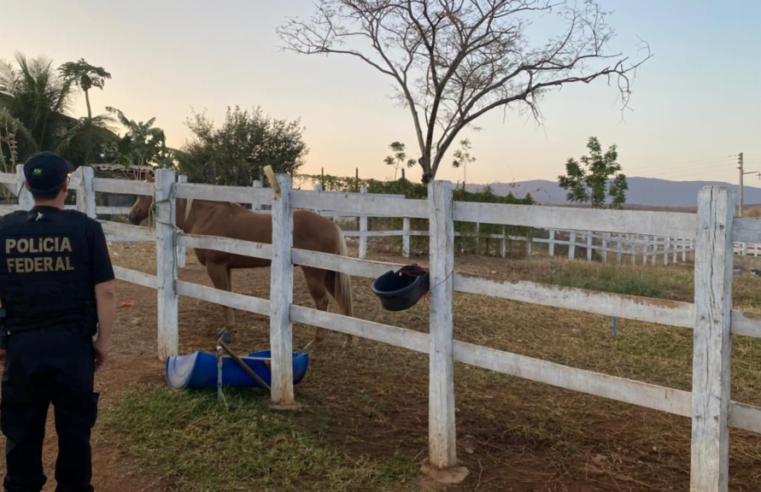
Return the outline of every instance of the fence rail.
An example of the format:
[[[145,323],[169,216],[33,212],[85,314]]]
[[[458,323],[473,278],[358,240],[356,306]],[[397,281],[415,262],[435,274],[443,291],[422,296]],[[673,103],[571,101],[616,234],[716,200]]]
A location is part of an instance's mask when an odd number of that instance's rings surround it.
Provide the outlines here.
[[[729,427],[761,433],[761,408],[730,400],[731,334],[761,337],[761,316],[732,310],[732,277],[733,242],[761,242],[761,221],[732,218],[733,201],[728,190],[714,186],[700,190],[697,215],[630,211],[604,211],[504,205],[452,203],[452,183],[436,181],[429,186],[428,200],[405,200],[367,195],[333,194],[292,190],[289,176],[277,176],[281,194],[269,193],[273,226],[272,245],[184,234],[174,226],[175,197],[230,201],[225,187],[176,184],[174,170],[157,170],[155,184],[94,179],[84,171],[80,176],[76,207],[94,218],[97,212],[92,195],[102,190],[154,196],[156,204],[156,230],[103,221],[104,230],[121,237],[157,242],[157,272],[156,276],[116,267],[117,278],[158,290],[158,352],[161,359],[178,353],[179,336],[177,298],[181,295],[269,316],[272,357],[271,401],[286,406],[295,403],[292,380],[292,322],[299,322],[429,354],[430,374],[429,399],[429,463],[435,468],[444,469],[457,466],[453,361],[692,419],[691,491],[718,492],[727,489]],[[676,302],[562,288],[527,282],[504,282],[454,271],[454,225],[455,221],[536,227],[540,228],[602,231],[607,242],[612,234],[629,234],[679,238],[695,243],[695,303]],[[694,330],[693,389],[689,392],[572,367],[452,339],[452,295],[456,291],[646,321]],[[369,216],[396,214],[405,218],[429,218],[431,293],[429,334],[293,305],[293,264],[329,269],[372,278],[398,266],[292,248],[292,212],[297,207]],[[177,244],[272,259],[270,301],[228,292],[178,280],[176,250]],[[235,199],[265,196],[262,190],[234,190]],[[28,207],[22,192],[19,207]]]

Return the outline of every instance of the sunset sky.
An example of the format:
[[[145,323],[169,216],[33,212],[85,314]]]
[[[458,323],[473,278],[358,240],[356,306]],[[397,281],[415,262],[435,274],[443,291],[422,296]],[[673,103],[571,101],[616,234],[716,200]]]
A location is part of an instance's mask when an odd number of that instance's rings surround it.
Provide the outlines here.
[[[181,146],[189,136],[184,122],[193,110],[204,111],[220,122],[227,106],[259,107],[272,116],[285,119],[301,118],[310,151],[304,171],[348,175],[358,166],[362,177],[387,178],[394,172],[382,163],[391,141],[399,140],[415,146],[410,115],[390,102],[390,80],[353,59],[298,56],[281,50],[282,43],[274,30],[290,15],[308,16],[312,10],[311,0],[198,1],[194,0],[67,1],[55,0],[0,1],[0,58],[8,60],[18,51],[30,57],[46,55],[58,64],[82,58],[113,73],[104,90],[92,92],[93,112],[100,113],[106,105],[122,109],[131,119],[146,120],[155,116],[168,135],[170,146]],[[616,143],[626,174],[680,180],[737,180],[736,153],[745,152],[747,170],[761,169],[761,65],[760,2],[756,0],[600,0],[604,8],[616,10],[611,22],[618,34],[612,48],[636,56],[639,39],[649,42],[654,56],[637,74],[630,111],[622,115],[617,91],[603,82],[569,87],[547,96],[542,106],[544,125],[516,113],[496,111],[480,121],[483,132],[462,135],[471,138],[477,162],[468,168],[468,182],[521,181],[531,179],[557,179],[567,158],[584,155],[587,137],[597,136],[604,147]],[[438,178],[462,181],[462,171],[445,166]],[[83,97],[76,105],[76,115],[85,114]],[[745,178],[750,186],[761,185],[757,178]],[[417,180],[418,169],[409,175]]]

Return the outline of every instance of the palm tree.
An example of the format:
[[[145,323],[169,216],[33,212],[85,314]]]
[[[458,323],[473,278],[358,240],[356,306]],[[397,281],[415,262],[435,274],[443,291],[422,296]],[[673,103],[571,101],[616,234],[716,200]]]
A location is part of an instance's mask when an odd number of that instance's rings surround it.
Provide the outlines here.
[[[89,96],[89,90],[94,87],[98,88],[102,90],[105,83],[105,79],[110,79],[112,75],[102,67],[93,66],[88,63],[83,58],[76,62],[68,62],[59,67],[59,71],[64,80],[72,81],[80,87],[84,91],[88,114],[88,119],[92,119],[92,114]]]
[[[112,116],[106,115],[78,119],[68,115],[74,82],[71,78],[66,78],[53,68],[52,60],[42,57],[29,60],[18,52],[15,57],[16,63],[0,61],[0,110],[6,129],[14,128],[15,157],[21,162],[34,152],[46,150],[56,151],[77,166],[91,162],[91,158],[98,154],[100,147],[117,140],[118,136],[111,130]],[[0,146],[0,150],[10,153],[10,149]]]
[[[29,60],[18,52],[15,56],[16,64],[0,60],[0,108],[5,109],[13,118],[17,120],[32,139],[27,144],[34,148],[20,148],[20,152],[30,152],[41,150],[52,150],[63,129],[73,120],[65,114],[69,107],[71,96],[71,82],[60,77],[52,67],[52,61],[44,57]]]

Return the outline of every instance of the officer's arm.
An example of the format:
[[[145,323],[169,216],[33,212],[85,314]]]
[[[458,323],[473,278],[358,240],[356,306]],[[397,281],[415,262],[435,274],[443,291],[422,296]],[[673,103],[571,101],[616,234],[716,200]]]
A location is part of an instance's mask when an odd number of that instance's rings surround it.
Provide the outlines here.
[[[107,348],[110,343],[111,334],[116,315],[115,290],[115,281],[112,280],[100,283],[95,286],[95,291],[97,308],[98,322],[98,340],[99,344],[103,344]]]

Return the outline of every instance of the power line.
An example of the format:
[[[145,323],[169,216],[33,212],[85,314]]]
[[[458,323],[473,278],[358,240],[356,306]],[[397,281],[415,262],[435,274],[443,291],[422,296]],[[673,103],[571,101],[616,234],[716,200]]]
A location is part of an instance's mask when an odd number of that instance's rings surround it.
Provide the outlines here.
[[[716,170],[728,168],[729,169],[733,169],[736,167],[728,167],[732,164],[728,163],[710,163],[690,168],[674,169],[666,169],[659,172],[647,173],[652,176],[653,175],[665,175],[677,173],[691,173],[695,170],[702,172],[708,170],[712,170],[710,168],[715,168]]]
[[[694,173],[682,174],[674,176],[658,176],[658,179],[664,179],[669,178],[670,180],[674,180],[682,178],[690,178],[696,176],[712,175],[721,172],[725,173],[729,173],[736,170],[736,168],[723,168],[721,169],[717,169],[698,173]]]
[[[722,162],[727,161],[728,163],[731,159],[735,159],[738,157],[735,155],[724,156],[699,159],[687,161],[682,161],[674,162],[666,164],[653,165],[649,165],[641,167],[629,168],[629,170],[635,170],[635,171],[647,169],[670,167],[675,167],[687,165],[695,163],[699,163],[709,161],[718,162]]]

